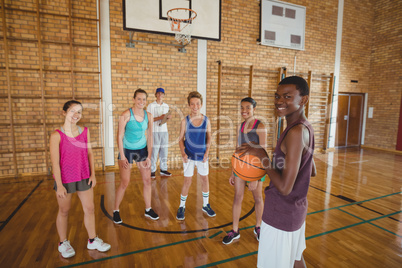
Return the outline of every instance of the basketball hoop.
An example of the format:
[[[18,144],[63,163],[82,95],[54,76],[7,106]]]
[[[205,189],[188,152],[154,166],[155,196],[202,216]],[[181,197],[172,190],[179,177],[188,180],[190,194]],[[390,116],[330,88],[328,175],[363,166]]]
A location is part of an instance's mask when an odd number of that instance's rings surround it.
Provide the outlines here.
[[[175,31],[175,38],[178,42],[183,44],[183,45],[191,43],[191,38],[192,26],[193,20],[197,17],[197,13],[191,9],[183,8],[175,8],[167,11],[167,16],[169,23],[171,27],[171,31]]]

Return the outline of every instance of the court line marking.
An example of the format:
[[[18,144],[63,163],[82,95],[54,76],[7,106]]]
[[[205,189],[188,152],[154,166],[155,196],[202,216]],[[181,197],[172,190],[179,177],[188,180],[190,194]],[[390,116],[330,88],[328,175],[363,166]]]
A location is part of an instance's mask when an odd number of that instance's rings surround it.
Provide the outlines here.
[[[153,247],[134,251],[120,254],[103,258],[98,259],[79,263],[69,265],[65,266],[60,266],[63,268],[70,267],[74,267],[83,265],[90,264],[107,260],[126,256],[135,254],[149,251],[162,248],[176,245],[194,241],[204,239],[207,237],[205,236],[201,236],[199,237],[171,243],[163,245]],[[253,227],[255,226],[247,226],[249,227],[239,228],[239,230],[243,230],[248,229]],[[220,231],[215,234],[211,236],[215,236],[221,233],[223,231]],[[208,237],[211,238],[213,237]]]
[[[10,215],[1,225],[0,228],[0,233],[3,229],[13,217],[18,211],[25,203],[33,193],[40,185],[43,181],[44,180],[40,180],[34,188],[25,198],[17,207]]]
[[[107,260],[126,256],[135,254],[149,251],[166,247],[180,244],[194,241],[199,240],[206,238],[205,236],[201,236],[199,237],[198,237],[186,240],[176,242],[159,246],[133,251],[125,253],[107,257],[89,261],[85,262],[78,263],[65,266],[60,266],[64,268],[67,267],[74,267],[83,265],[90,264]]]
[[[335,232],[343,230],[360,225],[366,223],[371,223],[371,221],[373,221],[391,216],[401,213],[402,213],[402,210],[393,213],[375,218],[368,220],[364,220],[361,222],[349,225],[335,229],[325,232],[318,234],[312,236],[306,237],[306,240],[329,234]],[[201,268],[214,266],[246,257],[257,254],[258,252],[259,251],[255,251],[253,252],[252,252],[234,257],[216,262],[203,265],[196,267],[197,268]]]
[[[206,236],[202,236],[195,238],[181,241],[154,247],[139,250],[125,253],[112,256],[84,262],[74,264],[66,266],[61,267],[74,267],[93,263],[130,255],[144,252],[156,249],[172,246],[180,244],[194,241],[199,240],[206,238]],[[346,226],[329,231],[319,234],[307,237],[306,240],[307,240],[324,235],[356,226],[365,223],[369,223],[372,221],[388,217],[402,212],[402,211],[398,211],[387,215],[382,216],[369,220]],[[202,266],[197,267],[208,267],[223,263],[257,254],[258,251],[253,252],[241,255],[228,259],[219,261],[219,262],[207,264]],[[357,202],[355,203],[360,203],[390,196],[402,193],[402,192],[398,192],[383,196],[362,201]],[[321,212],[351,205],[349,204],[324,210],[319,211]],[[255,226],[249,226],[247,227],[241,228],[238,230],[243,230],[252,228]],[[307,215],[316,214],[314,212],[307,214]]]
[[[218,231],[218,232],[208,237],[210,239],[211,239],[217,236],[222,233],[224,232],[222,231]]]
[[[328,234],[338,231],[339,231],[353,227],[366,223],[370,223],[373,221],[374,221],[392,216],[397,214],[402,213],[402,210],[378,217],[368,220],[364,220],[360,222],[349,225],[331,230],[329,231],[314,235],[307,238],[306,239],[306,240]]]
[[[254,251],[254,252],[247,253],[245,254],[230,258],[230,259],[223,260],[216,262],[204,265],[198,266],[195,268],[201,268],[214,266],[225,263],[231,261],[237,260],[242,258],[247,257],[254,255],[258,253],[258,251]]]
[[[390,233],[394,235],[402,238],[402,235],[400,235],[391,231],[380,226],[373,223],[369,222],[369,224],[374,226],[382,230]],[[337,209],[349,215],[361,220],[365,220],[364,219],[357,216],[344,210],[340,209]]]
[[[395,195],[400,194],[402,194],[402,191],[398,192],[397,192],[382,196],[369,199],[361,201],[359,201],[351,203],[348,204],[335,207],[329,208],[308,213],[307,215],[310,215],[327,211],[335,209],[339,209],[340,208],[349,206],[363,203],[379,199]]]
[[[150,229],[145,229],[143,228],[130,225],[123,222],[124,223],[116,224],[124,227],[136,230],[146,232],[156,233],[169,234],[187,234],[192,233],[203,232],[216,229],[220,229],[229,226],[233,224],[233,222],[231,222],[217,226],[208,228],[206,229],[190,230],[182,231],[166,231]],[[108,213],[104,205],[104,195],[101,195],[101,201],[100,205],[102,211],[106,217],[113,221],[113,217]],[[255,206],[253,206],[250,211],[243,216],[239,219],[239,222],[250,216],[255,210]]]
[[[336,195],[319,188],[314,186],[310,185],[311,188],[315,189],[330,195],[337,198],[341,199],[350,203],[355,203],[356,201],[352,199],[350,199],[341,195]],[[359,206],[363,208],[373,212],[380,215],[384,215],[384,214],[380,212],[365,206],[361,204],[356,204]],[[393,220],[395,221],[400,222],[401,222],[400,220],[392,217],[389,218]]]

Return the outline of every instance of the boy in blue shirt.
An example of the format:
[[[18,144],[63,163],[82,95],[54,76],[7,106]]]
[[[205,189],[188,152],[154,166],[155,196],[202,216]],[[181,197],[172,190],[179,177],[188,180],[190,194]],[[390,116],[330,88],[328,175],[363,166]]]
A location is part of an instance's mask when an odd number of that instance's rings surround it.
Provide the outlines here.
[[[211,141],[211,127],[210,122],[205,115],[201,114],[202,100],[202,95],[196,91],[189,93],[187,100],[190,110],[190,114],[182,120],[179,138],[179,144],[183,160],[184,178],[184,182],[181,193],[180,207],[179,207],[176,218],[179,220],[184,220],[185,206],[194,171],[194,167],[197,166],[197,171],[202,181],[203,206],[202,209],[210,218],[216,216],[215,212],[211,209],[209,202],[209,183],[208,176],[209,172],[208,157]]]

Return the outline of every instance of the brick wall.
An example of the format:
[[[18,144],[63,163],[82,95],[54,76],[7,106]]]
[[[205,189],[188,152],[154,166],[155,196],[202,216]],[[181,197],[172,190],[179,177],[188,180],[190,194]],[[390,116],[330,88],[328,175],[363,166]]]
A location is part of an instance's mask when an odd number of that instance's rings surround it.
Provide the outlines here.
[[[368,92],[370,79],[370,65],[372,42],[373,44],[374,8],[373,1],[369,0],[362,1],[345,1],[344,6],[344,14],[342,40],[342,46],[339,85],[339,92],[343,92],[364,93]],[[351,80],[358,80],[358,83],[352,83]]]
[[[367,118],[365,138],[365,145],[375,147],[395,150],[396,144],[401,97],[401,83],[402,33],[402,3],[398,1],[373,1],[369,0],[359,1],[346,0],[344,7],[344,13],[342,42],[341,65],[339,87],[339,92],[368,93],[368,107],[374,107],[374,115],[373,119]],[[358,83],[351,83],[351,80],[358,80]]]
[[[64,118],[61,113],[63,105],[66,101],[74,97],[84,103],[84,111],[82,124],[89,127],[94,144],[95,164],[97,168],[102,167],[102,146],[100,129],[100,94],[99,85],[97,17],[96,0],[71,0],[71,13],[73,17],[70,24],[68,1],[53,0],[39,1],[39,8],[34,0],[17,1],[5,0],[5,6],[0,8],[5,15],[6,20],[0,19],[0,123],[1,127],[0,150],[0,177],[40,174],[46,174],[50,165],[48,145],[48,138],[51,132],[63,124]],[[8,53],[6,56],[4,36],[7,40]],[[38,8],[40,12],[40,22],[39,27],[37,12]],[[6,67],[6,57],[9,62],[8,73]],[[12,98],[8,100],[8,89]],[[70,41],[72,41],[72,50],[70,53]],[[6,32],[2,30],[5,22]],[[17,174],[14,169],[16,160]],[[40,68],[44,72],[41,77]],[[12,141],[14,137],[15,151]],[[13,123],[13,132],[11,127]]]
[[[330,74],[333,70],[335,55],[335,50],[337,10],[337,1],[322,1],[313,4],[308,1],[288,1],[295,4],[307,6],[306,36],[305,51],[282,49],[258,45],[260,12],[259,1],[244,1],[238,0],[228,1],[222,0],[222,17],[221,42],[208,41],[207,50],[207,114],[211,119],[213,132],[216,131],[217,75],[218,69],[217,60],[221,60],[226,65],[244,67],[252,65],[260,69],[276,69],[283,66],[293,71],[295,54],[297,58],[296,72],[305,72],[312,71],[321,74]],[[168,125],[170,132],[170,141],[172,145],[169,149],[169,157],[179,156],[179,148],[176,141],[178,134],[179,121],[188,111],[185,97],[191,91],[196,90],[197,76],[197,40],[193,40],[191,45],[187,47],[187,54],[178,53],[176,48],[160,45],[136,43],[136,48],[126,48],[125,44],[128,40],[128,32],[123,31],[122,11],[122,1],[115,0],[110,2],[111,21],[112,73],[113,101],[115,105],[115,134],[119,114],[132,105],[132,95],[135,89],[140,87],[144,89],[150,94],[149,102],[154,100],[153,92],[159,85],[167,89],[166,102],[177,107],[178,111],[174,113],[174,118]],[[135,33],[134,39],[146,40],[154,42],[174,42],[173,37],[153,34]],[[239,111],[235,109],[233,121],[236,125],[239,120]],[[235,103],[242,98],[241,93]],[[245,91],[243,98],[247,96],[247,91]],[[275,77],[273,85],[277,82]],[[211,150],[212,155],[216,150]]]
[[[51,13],[41,16],[41,38],[54,43],[42,43],[43,68],[52,70],[44,72],[44,94],[49,97],[45,103],[45,116],[48,123],[46,131],[39,125],[25,127],[24,122],[38,122],[43,115],[42,104],[39,99],[25,98],[21,95],[37,96],[41,95],[40,78],[37,69],[39,65],[38,43],[18,40],[18,38],[37,39],[35,14],[22,11],[6,10],[7,34],[0,28],[0,36],[13,37],[8,42],[10,67],[17,68],[10,71],[11,94],[21,96],[12,100],[14,119],[18,124],[15,130],[16,145],[21,152],[17,155],[19,173],[46,173],[44,152],[34,150],[45,145],[43,133],[49,134],[62,120],[59,114],[63,102],[72,97],[72,85],[77,99],[83,98],[89,109],[85,109],[83,121],[90,127],[96,146],[101,146],[99,122],[99,102],[88,99],[99,93],[99,77],[92,72],[98,71],[96,24],[96,0],[72,1],[73,14],[87,19],[73,19],[71,32],[74,44],[85,44],[85,46],[75,46],[72,56],[69,52],[69,45],[56,42],[68,42],[70,35],[67,1],[41,1],[40,11]],[[401,2],[392,0],[364,1],[345,0],[340,91],[369,93],[369,106],[374,107],[374,118],[367,121],[366,145],[395,149],[401,93],[401,46]],[[306,73],[310,70],[316,74],[330,74],[334,68],[338,0],[320,1],[292,0],[286,2],[306,6],[306,34],[305,51],[298,51],[257,45],[259,34],[260,1],[222,0],[222,42],[207,41],[207,117],[216,117],[218,59],[226,65],[248,68],[252,65],[257,69],[276,70],[280,67],[287,67],[288,71],[293,71],[295,56],[297,57],[296,72]],[[172,107],[174,117],[169,123],[171,148],[169,155],[173,164],[179,153],[177,142],[179,121],[188,113],[186,95],[197,88],[197,39],[187,49],[187,53],[179,53],[175,47],[152,44],[137,43],[135,48],[126,48],[129,36],[123,29],[122,0],[110,0],[111,54],[115,133],[119,116],[124,110],[132,106],[132,95],[137,88],[144,88],[149,94],[149,103],[154,100],[154,92],[157,87],[164,87],[166,91],[166,102]],[[0,101],[1,146],[0,155],[0,176],[13,175],[13,161],[9,117],[5,66],[4,44],[3,37],[0,41]],[[134,39],[166,43],[175,42],[173,37],[153,34],[135,33]],[[6,1],[6,7],[36,10],[36,1],[31,0],[17,1]],[[254,82],[256,86],[262,87],[265,83],[275,86],[274,76]],[[102,166],[101,149],[95,152],[97,168]],[[260,97],[259,102],[265,104],[260,106],[268,109],[270,100]],[[233,110],[234,120],[238,120],[238,110]],[[239,100],[246,91],[238,90]],[[76,72],[73,77],[68,71],[72,68]],[[359,84],[351,84],[349,80],[358,80]],[[211,123],[215,132],[216,120]],[[246,85],[246,81],[239,80],[240,84]],[[317,88],[326,88],[319,84]]]
[[[402,7],[402,1],[384,0],[374,1],[373,38],[373,45],[371,49],[371,54],[368,97],[368,107],[374,107],[373,119],[367,119],[367,121],[365,145],[370,146],[395,150],[396,146],[402,89]]]
[[[114,124],[115,136],[117,132],[118,120],[121,113],[133,105],[133,93],[138,87],[146,90],[148,94],[148,103],[154,102],[155,98],[154,94],[157,87],[163,87],[166,91],[166,95],[165,100],[173,111],[173,118],[168,122],[169,136],[169,141],[172,145],[169,148],[169,159],[173,160],[176,156],[180,155],[177,139],[179,132],[180,121],[184,116],[188,114],[188,107],[186,98],[189,92],[197,90],[197,40],[187,47],[187,53],[179,53],[176,47],[152,44],[136,43],[134,48],[125,48],[129,38],[128,32],[123,31],[122,8],[122,1],[110,1],[110,17],[111,23],[110,32],[111,40],[112,80],[114,111]],[[145,41],[168,43],[175,42],[174,38],[170,36],[141,33],[136,32],[133,38]],[[115,156],[117,160],[118,149],[115,147]]]

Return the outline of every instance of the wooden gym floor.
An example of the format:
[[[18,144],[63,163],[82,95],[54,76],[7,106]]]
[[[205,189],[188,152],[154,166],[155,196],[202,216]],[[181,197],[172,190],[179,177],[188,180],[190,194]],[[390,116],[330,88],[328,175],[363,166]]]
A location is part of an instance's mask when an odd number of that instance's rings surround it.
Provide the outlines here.
[[[225,231],[231,230],[233,189],[228,183],[230,169],[221,167],[210,169],[210,202],[218,216],[210,219],[201,212],[202,198],[200,185],[194,178],[186,206],[186,220],[180,223],[175,217],[179,202],[183,176],[181,169],[173,170],[173,177],[165,179],[158,176],[153,183],[153,207],[161,217],[155,222],[144,218],[144,205],[142,197],[142,184],[137,172],[133,173],[132,180],[120,209],[124,225],[115,225],[111,219],[116,184],[119,182],[119,174],[112,172],[97,175],[98,183],[95,189],[97,228],[99,236],[113,246],[109,252],[103,253],[86,250],[87,234],[83,224],[83,212],[77,196],[74,196],[69,222],[69,239],[76,251],[76,256],[70,259],[62,259],[57,250],[58,237],[55,224],[56,213],[58,209],[51,177],[22,178],[16,183],[0,182],[0,267],[191,267],[256,267],[258,243],[252,234],[255,220],[252,195],[246,190],[242,208],[241,239],[229,245],[223,245],[221,241]],[[308,196],[309,204],[306,232],[307,248],[303,253],[308,267],[400,267],[402,260],[402,191],[402,156],[386,152],[355,148],[337,150],[337,152],[315,156],[319,176],[312,178]]]

